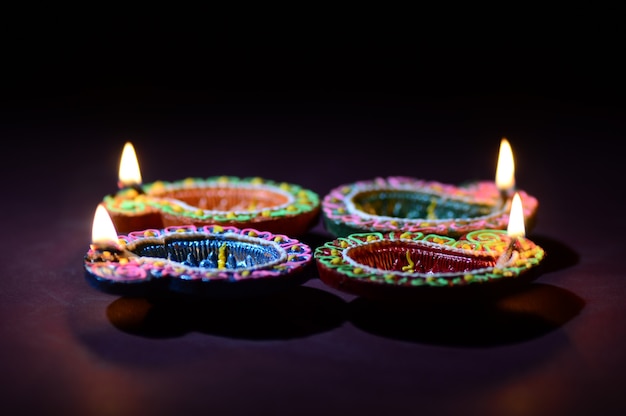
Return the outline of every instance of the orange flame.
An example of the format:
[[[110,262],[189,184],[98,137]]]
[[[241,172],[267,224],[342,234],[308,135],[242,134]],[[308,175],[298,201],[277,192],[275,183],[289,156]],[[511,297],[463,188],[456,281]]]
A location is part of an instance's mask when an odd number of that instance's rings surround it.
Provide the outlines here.
[[[118,247],[118,236],[112,220],[106,208],[101,204],[99,204],[95,211],[92,229],[92,244],[99,246],[111,246]]]
[[[137,157],[132,143],[126,141],[120,160],[118,179],[118,185],[121,189],[126,186],[139,185],[142,183],[142,178]]]
[[[509,221],[507,229],[507,233],[511,238],[524,237],[525,235],[525,222],[522,203],[521,198],[518,192],[516,192],[513,198],[509,217]]]
[[[512,150],[509,141],[505,138],[503,138],[500,145],[498,161],[496,171],[496,184],[499,190],[504,191],[513,189],[515,185],[515,165]]]

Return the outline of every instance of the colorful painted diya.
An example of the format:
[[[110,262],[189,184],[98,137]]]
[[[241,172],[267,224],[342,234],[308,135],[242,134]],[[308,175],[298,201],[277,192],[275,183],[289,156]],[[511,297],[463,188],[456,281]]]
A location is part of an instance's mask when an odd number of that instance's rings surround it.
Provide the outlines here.
[[[514,238],[508,236],[506,230],[476,230],[457,238],[420,232],[361,233],[338,238],[317,248],[314,253],[320,279],[329,286],[351,294],[372,298],[398,298],[420,299],[424,301],[453,300],[470,300],[476,295],[501,294],[537,277],[537,273],[532,273],[546,255],[542,248],[524,237]]]
[[[362,181],[336,187],[327,194],[322,201],[322,215],[325,228],[336,237],[365,232],[417,231],[452,236],[459,236],[474,230],[489,229],[506,229],[509,217],[510,201],[503,200],[502,193],[493,181],[478,181],[459,186],[407,177],[395,176]],[[532,228],[538,204],[537,199],[522,191],[518,191],[522,200],[528,229]]]
[[[282,183],[260,178],[241,178],[230,176],[217,176],[204,179],[192,178],[171,182],[159,181],[143,185],[125,187],[114,194],[105,196],[103,203],[109,213],[118,232],[125,234],[137,230],[167,227],[177,225],[188,225],[203,226],[208,225],[233,226],[239,228],[251,227],[266,231],[294,236],[300,236],[318,223],[320,211],[320,200],[317,194],[296,184]]]
[[[117,247],[92,245],[84,259],[87,280],[95,287],[107,293],[132,296],[145,296],[174,293],[204,297],[227,297],[258,296],[303,283],[310,278],[307,268],[312,262],[312,252],[309,246],[289,237],[249,228],[239,229],[235,227],[214,225],[201,227],[190,225],[138,231],[118,236],[119,243]]]

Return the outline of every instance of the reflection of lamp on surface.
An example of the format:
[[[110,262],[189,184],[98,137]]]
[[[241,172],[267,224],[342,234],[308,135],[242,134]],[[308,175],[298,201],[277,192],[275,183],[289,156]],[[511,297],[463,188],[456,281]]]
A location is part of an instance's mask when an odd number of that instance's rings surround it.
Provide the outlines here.
[[[501,200],[501,208],[505,208],[507,203],[513,195],[512,194],[515,188],[515,165],[511,147],[510,144],[506,138],[502,138],[500,146],[497,166],[496,171],[496,185],[500,192]]]
[[[513,263],[518,259],[520,247],[518,247],[521,238],[525,237],[525,229],[523,209],[519,194],[516,192],[513,197],[509,218],[509,221],[507,229],[507,234],[511,239],[511,240],[507,248],[498,259],[497,265],[501,267]]]

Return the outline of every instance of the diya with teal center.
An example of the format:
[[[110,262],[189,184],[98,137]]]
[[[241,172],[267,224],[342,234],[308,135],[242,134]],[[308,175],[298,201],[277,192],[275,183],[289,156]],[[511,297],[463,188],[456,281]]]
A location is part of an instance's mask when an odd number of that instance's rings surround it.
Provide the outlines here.
[[[453,236],[459,236],[475,230],[486,229],[506,229],[509,217],[510,201],[502,196],[501,190],[491,181],[481,181],[471,182],[460,186],[402,176],[393,176],[360,181],[339,186],[331,190],[322,200],[322,216],[325,228],[336,237],[365,232],[418,231]],[[538,199],[519,189],[529,230],[533,227],[538,206]]]
[[[460,236],[471,231],[483,229],[507,229],[511,198],[516,191],[522,200],[527,228],[531,229],[534,225],[538,203],[537,199],[524,191],[515,189],[515,165],[511,146],[507,139],[502,138],[500,145],[495,181],[477,181],[467,182],[461,185],[455,185],[403,176],[378,177],[370,180],[364,180],[338,186],[331,190],[322,200],[322,215],[325,228],[335,236],[346,236],[353,233],[370,232],[417,231],[453,236]]]

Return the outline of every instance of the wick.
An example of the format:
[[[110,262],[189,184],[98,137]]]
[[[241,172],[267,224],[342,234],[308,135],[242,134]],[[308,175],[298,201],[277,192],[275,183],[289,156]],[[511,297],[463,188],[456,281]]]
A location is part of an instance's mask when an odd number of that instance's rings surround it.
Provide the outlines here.
[[[120,190],[127,189],[133,189],[139,194],[144,194],[145,192],[141,186],[141,185],[137,183],[125,184],[120,181],[118,181],[118,187]]]
[[[110,197],[115,198],[118,193],[118,192],[122,191],[126,189],[134,189],[139,195],[144,194],[145,194],[145,192],[141,186],[141,185],[135,183],[128,185],[123,184],[122,182],[118,182],[118,191],[109,194]]]
[[[519,251],[516,249],[519,243],[519,237],[513,237],[508,245],[506,249],[498,258],[496,262],[496,266],[501,268],[511,264],[516,260],[519,255]]]
[[[94,256],[93,261],[118,261],[124,258],[139,257],[135,254],[124,247],[117,246],[112,243],[103,244],[93,243],[90,246],[93,251],[96,255]]]
[[[506,189],[500,189],[500,208],[501,210],[505,210],[512,198],[512,194],[513,194],[512,190]]]

